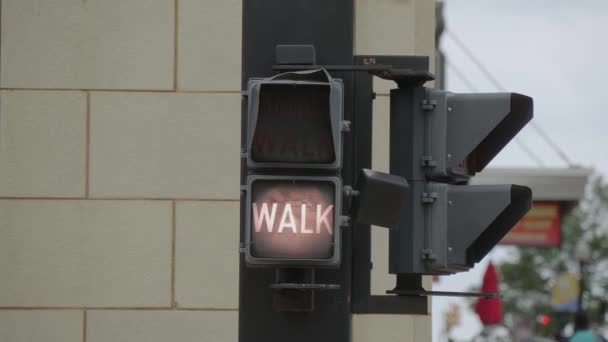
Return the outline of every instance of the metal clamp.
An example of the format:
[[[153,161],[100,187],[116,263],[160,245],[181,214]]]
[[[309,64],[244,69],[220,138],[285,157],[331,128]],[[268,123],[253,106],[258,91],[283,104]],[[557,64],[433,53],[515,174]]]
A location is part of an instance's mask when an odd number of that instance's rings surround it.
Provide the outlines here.
[[[349,216],[344,215],[340,216],[340,226],[343,227],[347,227],[351,225],[351,220],[350,216]]]
[[[437,193],[434,192],[430,193],[425,192],[421,194],[421,202],[424,204],[432,204],[436,201],[438,196]]]
[[[355,190],[355,189],[348,185],[343,187],[343,195],[346,197],[354,197],[359,196],[359,191]]]
[[[422,167],[435,167],[437,166],[437,162],[434,160],[432,156],[428,155],[423,155],[421,158],[421,163]]]
[[[351,121],[345,120],[343,120],[342,123],[341,128],[342,132],[350,132],[351,130]]]
[[[385,291],[389,294],[394,294],[404,296],[425,296],[423,297],[432,296],[438,296],[461,297],[473,297],[489,299],[499,299],[503,297],[498,293],[489,293],[467,292],[438,291],[412,290],[406,290],[396,289]]]
[[[421,101],[421,107],[424,111],[429,112],[433,111],[437,105],[437,101],[435,100],[434,100],[425,99]]]
[[[428,261],[433,261],[437,259],[437,257],[433,252],[431,249],[425,249],[421,251],[421,256],[423,260]]]
[[[269,288],[274,289],[282,289],[303,290],[339,290],[342,286],[339,284],[328,284],[306,283],[274,283],[269,285]]]

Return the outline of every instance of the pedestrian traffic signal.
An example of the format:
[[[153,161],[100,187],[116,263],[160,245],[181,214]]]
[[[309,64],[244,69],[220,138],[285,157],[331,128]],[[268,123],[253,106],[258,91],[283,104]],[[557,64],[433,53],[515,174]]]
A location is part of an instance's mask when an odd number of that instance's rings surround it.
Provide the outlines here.
[[[398,228],[390,232],[389,269],[391,273],[449,274],[468,270],[488,253],[531,207],[531,189],[516,185],[496,185],[472,186],[466,185],[469,178],[484,168],[532,117],[533,102],[530,97],[514,93],[478,94],[456,94],[400,82],[400,88],[391,90],[391,173],[405,177],[409,185],[407,203]]]
[[[333,79],[324,69],[310,72],[294,72],[282,74],[269,79],[254,79],[249,82],[248,93],[248,143],[247,166],[252,169],[272,168],[319,169],[339,170],[342,165],[343,91],[342,81]]]
[[[268,79],[252,79],[248,85],[247,148],[246,153],[248,172],[246,188],[246,249],[246,262],[250,265],[289,266],[338,266],[340,261],[340,227],[342,223],[342,182],[340,176],[342,161],[342,130],[348,127],[343,120],[343,86],[341,81],[331,77],[325,70],[284,73]]]

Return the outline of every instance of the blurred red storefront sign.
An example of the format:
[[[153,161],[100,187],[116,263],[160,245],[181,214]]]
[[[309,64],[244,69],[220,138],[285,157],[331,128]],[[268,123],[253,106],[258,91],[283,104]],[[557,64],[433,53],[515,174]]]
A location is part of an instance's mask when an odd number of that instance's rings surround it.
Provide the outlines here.
[[[500,244],[505,245],[530,246],[533,247],[558,247],[561,242],[561,230],[562,214],[559,202],[534,202],[533,207],[501,241]]]

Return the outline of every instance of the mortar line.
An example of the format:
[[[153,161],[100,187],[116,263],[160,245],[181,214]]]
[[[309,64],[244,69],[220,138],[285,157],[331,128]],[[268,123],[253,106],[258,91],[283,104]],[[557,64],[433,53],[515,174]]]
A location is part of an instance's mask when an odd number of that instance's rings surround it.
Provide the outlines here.
[[[179,0],[174,0],[174,52],[173,59],[174,57],[173,72],[173,90],[177,93],[178,85],[178,43],[179,45],[178,37],[179,21],[178,23],[179,13]]]
[[[168,307],[91,307],[69,306],[45,307],[41,306],[39,307],[0,307],[0,311],[80,311],[84,312],[93,311],[210,311],[214,312],[233,311],[238,311],[238,308],[224,308],[202,307],[182,307],[178,308]]]
[[[176,308],[177,306],[175,294],[176,272],[176,201],[172,201],[172,228],[171,251],[171,307]]]
[[[183,90],[177,91],[173,89],[122,89],[118,88],[114,89],[107,89],[99,88],[101,89],[89,88],[46,88],[24,87],[0,87],[0,90],[13,91],[74,91],[97,92],[112,92],[135,93],[150,93],[181,94],[240,94],[242,90],[199,90],[195,89],[189,90]]]
[[[83,311],[83,342],[86,342],[87,340],[87,311],[85,308]]]
[[[85,198],[89,198],[90,194],[90,144],[91,140],[90,136],[91,126],[91,95],[88,90],[86,93],[86,111],[85,143]]]
[[[4,197],[0,196],[0,200],[6,200],[25,201],[29,200],[52,201],[81,201],[85,200],[90,201],[170,201],[193,202],[238,202],[238,199],[222,199],[200,198],[170,198],[138,197]]]
[[[187,311],[206,312],[238,312],[238,308],[193,308],[182,307],[178,308],[175,308],[175,311]]]

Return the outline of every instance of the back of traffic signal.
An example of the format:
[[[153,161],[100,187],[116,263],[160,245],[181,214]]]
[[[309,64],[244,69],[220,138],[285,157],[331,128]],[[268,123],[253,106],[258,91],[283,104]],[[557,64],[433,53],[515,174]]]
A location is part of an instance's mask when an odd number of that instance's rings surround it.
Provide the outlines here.
[[[531,98],[517,93],[494,93],[460,94],[426,88],[420,85],[407,83],[391,91],[390,135],[391,143],[390,172],[408,179],[409,190],[399,225],[390,232],[389,271],[395,274],[450,274],[469,270],[487,254],[508,232],[531,207],[531,190],[525,186],[513,185],[467,185],[468,180],[483,169],[531,119],[533,114],[533,102]]]

